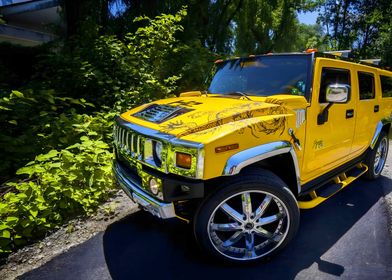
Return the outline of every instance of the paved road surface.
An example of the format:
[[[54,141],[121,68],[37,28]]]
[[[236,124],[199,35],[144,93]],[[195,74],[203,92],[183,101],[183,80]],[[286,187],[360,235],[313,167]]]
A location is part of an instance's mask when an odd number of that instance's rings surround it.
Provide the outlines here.
[[[302,211],[300,231],[295,240],[287,248],[274,258],[261,264],[242,267],[213,262],[206,257],[194,244],[190,227],[180,221],[161,221],[141,211],[137,212],[110,226],[105,232],[101,233],[84,243],[55,258],[45,265],[22,276],[21,279],[84,279],[204,279],[319,279],[392,279],[392,246],[387,229],[387,218],[383,195],[383,184],[392,185],[391,178],[383,177],[373,182],[359,180],[318,207],[312,210]]]

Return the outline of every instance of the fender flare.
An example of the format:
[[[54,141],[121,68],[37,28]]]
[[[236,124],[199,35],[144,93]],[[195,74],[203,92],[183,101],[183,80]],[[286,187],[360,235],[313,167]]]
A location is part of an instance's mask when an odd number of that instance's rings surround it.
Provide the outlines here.
[[[297,189],[299,194],[301,189],[300,179],[300,175],[298,161],[295,151],[293,147],[290,142],[286,141],[277,141],[253,147],[239,152],[231,156],[227,161],[222,173],[223,176],[230,176],[238,174],[243,168],[252,164],[274,156],[287,153],[291,155],[293,162],[296,175]]]
[[[384,126],[391,123],[391,120],[387,119],[383,119],[377,123],[376,129],[371,142],[370,144],[370,148],[373,150],[376,144],[380,134]]]

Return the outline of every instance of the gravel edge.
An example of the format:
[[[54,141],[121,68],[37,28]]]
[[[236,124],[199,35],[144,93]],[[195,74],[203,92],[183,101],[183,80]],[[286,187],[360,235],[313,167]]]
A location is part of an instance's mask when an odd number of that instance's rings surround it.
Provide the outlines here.
[[[99,207],[98,211],[92,216],[73,219],[56,231],[51,233],[43,239],[33,244],[22,248],[8,256],[6,263],[0,266],[0,280],[9,280],[14,279],[27,272],[43,265],[55,257],[67,251],[71,248],[85,242],[97,234],[103,231],[111,224],[138,210],[137,205],[130,200],[122,190],[118,190],[109,200]]]

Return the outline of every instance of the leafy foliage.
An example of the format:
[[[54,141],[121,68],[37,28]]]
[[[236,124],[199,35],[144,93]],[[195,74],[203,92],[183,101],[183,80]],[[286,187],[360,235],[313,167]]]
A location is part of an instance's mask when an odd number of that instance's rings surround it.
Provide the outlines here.
[[[122,40],[113,35],[103,35],[89,43],[85,42],[81,47],[73,45],[66,47],[60,56],[55,50],[46,56],[45,60],[40,65],[40,75],[35,78],[41,80],[47,77],[51,77],[46,86],[55,89],[60,95],[75,98],[82,92],[85,99],[95,104],[99,110],[103,106],[115,107],[115,111],[121,111],[127,108],[153,100],[166,97],[176,91],[176,85],[181,76],[181,69],[170,68],[171,72],[165,66],[181,51],[189,53],[189,48],[180,47],[175,35],[184,30],[180,23],[186,15],[186,10],[182,9],[174,15],[160,15],[153,19],[143,16],[132,20],[142,25],[134,32],[127,33]],[[200,84],[200,80],[195,81]]]
[[[326,0],[320,7],[319,20],[323,25],[327,31],[327,41],[329,49],[349,49],[353,50],[354,56],[360,58],[382,57],[385,63],[391,65],[392,61],[391,56],[392,50],[390,42],[391,36],[390,28],[391,30],[392,2],[383,0],[346,0],[340,1]]]
[[[83,99],[77,99],[66,97],[58,97],[53,90],[43,90],[35,91],[31,90],[17,91],[12,91],[10,95],[0,99],[0,122],[3,129],[0,132],[0,152],[2,156],[0,167],[1,180],[3,181],[18,168],[34,158],[35,155],[53,149],[62,148],[77,142],[82,135],[90,136],[110,142],[111,123],[115,113],[97,113],[94,115],[78,114],[76,108],[82,109],[86,107],[92,107],[92,104]]]
[[[48,230],[56,228],[71,217],[81,214],[89,214],[103,201],[110,195],[112,186],[111,179],[111,160],[112,156],[108,149],[109,145],[99,140],[92,140],[86,136],[82,136],[79,142],[60,151],[52,150],[45,154],[40,154],[31,162],[16,172],[20,175],[26,174],[28,179],[15,183],[8,183],[7,186],[15,188],[3,196],[0,201],[0,253],[8,252],[14,248],[42,235]]]

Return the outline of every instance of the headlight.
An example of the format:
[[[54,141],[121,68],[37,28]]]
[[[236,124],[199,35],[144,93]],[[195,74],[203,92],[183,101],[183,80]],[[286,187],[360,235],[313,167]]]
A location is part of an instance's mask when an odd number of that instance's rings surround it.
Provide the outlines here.
[[[155,163],[159,166],[161,166],[162,162],[162,156],[163,146],[161,142],[157,141],[153,141],[153,155]]]

